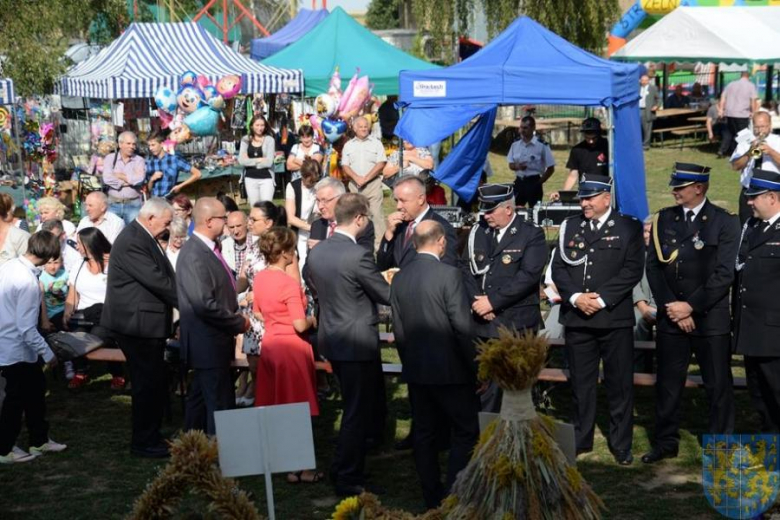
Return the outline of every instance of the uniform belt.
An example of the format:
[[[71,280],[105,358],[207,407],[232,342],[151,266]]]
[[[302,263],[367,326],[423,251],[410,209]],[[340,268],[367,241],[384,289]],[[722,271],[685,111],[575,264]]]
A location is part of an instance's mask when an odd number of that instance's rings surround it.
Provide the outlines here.
[[[129,198],[122,198],[110,196],[108,198],[110,203],[127,203],[133,201],[139,200],[140,196],[139,197]]]
[[[530,180],[535,180],[541,177],[541,174],[532,174],[534,175],[520,176],[516,176],[517,180],[523,181]]]

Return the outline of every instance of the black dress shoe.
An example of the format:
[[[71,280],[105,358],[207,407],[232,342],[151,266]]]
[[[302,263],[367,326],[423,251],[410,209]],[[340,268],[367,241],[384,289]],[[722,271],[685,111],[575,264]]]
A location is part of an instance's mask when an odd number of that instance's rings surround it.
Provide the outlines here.
[[[408,435],[408,436],[401,440],[396,442],[394,445],[394,449],[398,451],[402,451],[409,450],[413,448],[413,439],[412,435]]]
[[[650,452],[642,456],[641,461],[646,464],[651,464],[667,458],[673,458],[677,457],[678,453],[678,448],[670,449],[666,449],[658,447],[654,447]]]
[[[139,447],[131,446],[131,454],[138,457],[145,458],[166,458],[170,456],[170,453],[166,445],[159,445],[151,447]]]
[[[614,450],[613,453],[615,460],[619,465],[626,466],[633,464],[633,458],[632,454],[630,450]]]

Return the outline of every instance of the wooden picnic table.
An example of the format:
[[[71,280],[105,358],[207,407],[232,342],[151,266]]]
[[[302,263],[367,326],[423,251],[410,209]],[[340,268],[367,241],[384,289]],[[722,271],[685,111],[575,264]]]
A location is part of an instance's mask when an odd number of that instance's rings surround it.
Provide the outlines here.
[[[536,118],[536,130],[547,130],[555,128],[570,126],[578,126],[582,123],[582,118],[568,118],[563,117],[559,118]],[[494,124],[499,126],[519,128],[520,124],[520,119],[497,119]]]
[[[677,108],[670,109],[661,109],[656,112],[656,118],[666,118],[687,115],[700,114],[706,112],[706,109]]]
[[[706,116],[697,116],[695,117],[689,117],[687,120],[691,122],[706,122],[707,118]]]

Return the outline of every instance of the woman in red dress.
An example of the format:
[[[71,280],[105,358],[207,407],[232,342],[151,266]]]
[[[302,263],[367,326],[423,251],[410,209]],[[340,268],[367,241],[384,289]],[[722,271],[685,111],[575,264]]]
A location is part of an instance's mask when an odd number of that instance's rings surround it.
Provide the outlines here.
[[[266,261],[266,268],[253,276],[254,313],[261,315],[265,325],[265,331],[256,375],[255,406],[264,406],[308,402],[312,416],[319,415],[316,387],[316,375],[312,347],[301,335],[313,325],[313,317],[306,317],[304,303],[305,299],[300,281],[287,274],[286,270],[295,260],[297,239],[293,231],[285,227],[274,227],[260,237],[260,250]],[[304,482],[313,483],[324,479],[324,473],[308,470],[289,474],[288,481],[292,483]]]

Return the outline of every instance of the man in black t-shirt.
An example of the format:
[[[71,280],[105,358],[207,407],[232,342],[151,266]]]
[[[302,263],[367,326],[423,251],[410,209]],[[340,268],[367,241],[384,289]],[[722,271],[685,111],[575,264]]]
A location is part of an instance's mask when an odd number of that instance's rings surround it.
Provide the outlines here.
[[[378,113],[382,138],[386,140],[393,140],[395,127],[399,120],[399,115],[397,110],[394,105],[398,100],[398,96],[392,95],[387,97],[387,100],[379,106]]]
[[[567,191],[575,189],[579,181],[581,174],[585,172],[600,175],[609,176],[609,143],[607,139],[601,136],[601,122],[596,118],[591,117],[584,120],[581,129],[583,133],[583,141],[572,148],[566,166],[570,170],[561,191]],[[550,194],[550,201],[555,201],[559,199],[559,192],[554,192]]]

